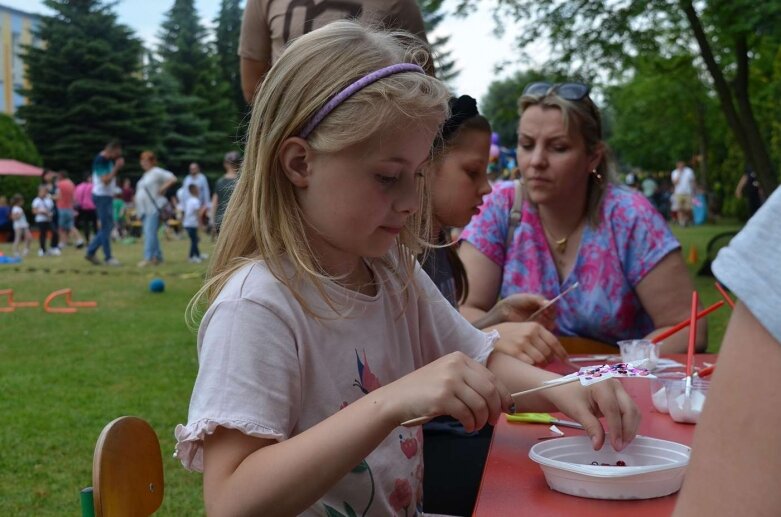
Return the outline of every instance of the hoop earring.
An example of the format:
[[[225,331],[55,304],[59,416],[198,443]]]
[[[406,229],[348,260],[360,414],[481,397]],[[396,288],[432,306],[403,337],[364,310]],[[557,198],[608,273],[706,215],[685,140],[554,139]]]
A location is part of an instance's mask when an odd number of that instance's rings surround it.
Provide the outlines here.
[[[603,182],[603,178],[602,173],[598,172],[596,168],[594,168],[590,173],[598,185],[601,185]]]

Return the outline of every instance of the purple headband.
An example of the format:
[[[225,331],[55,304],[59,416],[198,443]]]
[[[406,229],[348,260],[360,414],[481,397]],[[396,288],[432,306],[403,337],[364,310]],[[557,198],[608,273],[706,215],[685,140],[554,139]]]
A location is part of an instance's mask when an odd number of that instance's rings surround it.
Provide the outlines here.
[[[400,63],[385,67],[368,74],[352,83],[339,92],[334,96],[311,118],[298,135],[301,138],[306,139],[312,132],[323,120],[326,116],[347,99],[365,87],[385,77],[399,73],[408,72],[416,72],[425,74],[424,69],[418,65],[410,63]]]

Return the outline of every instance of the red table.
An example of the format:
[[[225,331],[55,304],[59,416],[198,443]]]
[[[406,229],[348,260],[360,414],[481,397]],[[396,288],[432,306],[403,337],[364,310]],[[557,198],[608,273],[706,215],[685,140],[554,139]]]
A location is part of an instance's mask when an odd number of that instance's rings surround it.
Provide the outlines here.
[[[529,449],[539,442],[538,437],[549,436],[548,426],[537,424],[511,424],[502,419],[495,428],[482,479],[473,516],[537,515],[546,517],[579,515],[610,516],[662,516],[672,514],[677,494],[655,499],[626,501],[587,499],[556,492],[548,487],[541,468],[528,457]],[[695,425],[674,423],[669,415],[658,413],[653,407],[647,380],[624,380],[623,385],[641,410],[642,418],[638,434],[691,445]],[[716,356],[711,354],[697,354],[696,364],[701,367],[703,362],[715,362]],[[559,427],[568,436],[583,434],[579,430]],[[669,357],[685,365],[685,355],[674,355]]]

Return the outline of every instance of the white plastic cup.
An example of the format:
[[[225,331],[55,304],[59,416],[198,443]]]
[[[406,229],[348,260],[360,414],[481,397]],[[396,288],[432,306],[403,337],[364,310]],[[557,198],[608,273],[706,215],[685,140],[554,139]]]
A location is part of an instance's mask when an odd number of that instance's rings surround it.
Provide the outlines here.
[[[626,363],[647,360],[647,362],[640,366],[652,371],[656,366],[659,359],[661,348],[661,343],[656,344],[647,339],[635,339],[633,340],[624,340],[618,342],[621,353],[622,361]]]
[[[673,420],[680,423],[689,423],[696,424],[704,406],[710,381],[696,377],[692,379],[692,385],[690,393],[687,398],[685,391],[686,379],[670,381],[665,384],[668,409],[670,415]]]
[[[654,374],[657,376],[649,380],[651,399],[654,406],[658,412],[666,414],[668,413],[667,393],[667,384],[671,382],[677,382],[685,377],[685,372],[667,372],[665,373]]]

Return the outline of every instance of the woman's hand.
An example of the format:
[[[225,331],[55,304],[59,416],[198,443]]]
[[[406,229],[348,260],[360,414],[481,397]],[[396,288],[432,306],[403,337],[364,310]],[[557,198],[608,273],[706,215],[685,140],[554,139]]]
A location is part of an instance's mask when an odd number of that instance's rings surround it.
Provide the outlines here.
[[[620,451],[634,439],[641,418],[639,410],[618,380],[610,379],[584,387],[577,383],[546,390],[548,399],[560,410],[583,425],[586,432],[591,439],[594,450],[600,449],[604,445],[605,432],[598,418],[604,416],[606,420],[611,444],[616,451]]]
[[[509,412],[513,403],[508,391],[492,372],[477,362],[460,352],[453,352],[373,392],[384,399],[383,406],[389,410],[398,423],[415,418],[425,416],[435,417],[447,414],[460,421],[468,432],[480,429],[487,423],[495,424],[502,412]]]
[[[491,328],[499,332],[500,338],[494,345],[495,350],[514,357],[528,364],[543,366],[555,357],[564,362],[568,361],[568,353],[553,334],[539,323],[535,322],[526,322],[524,323],[502,323]]]

